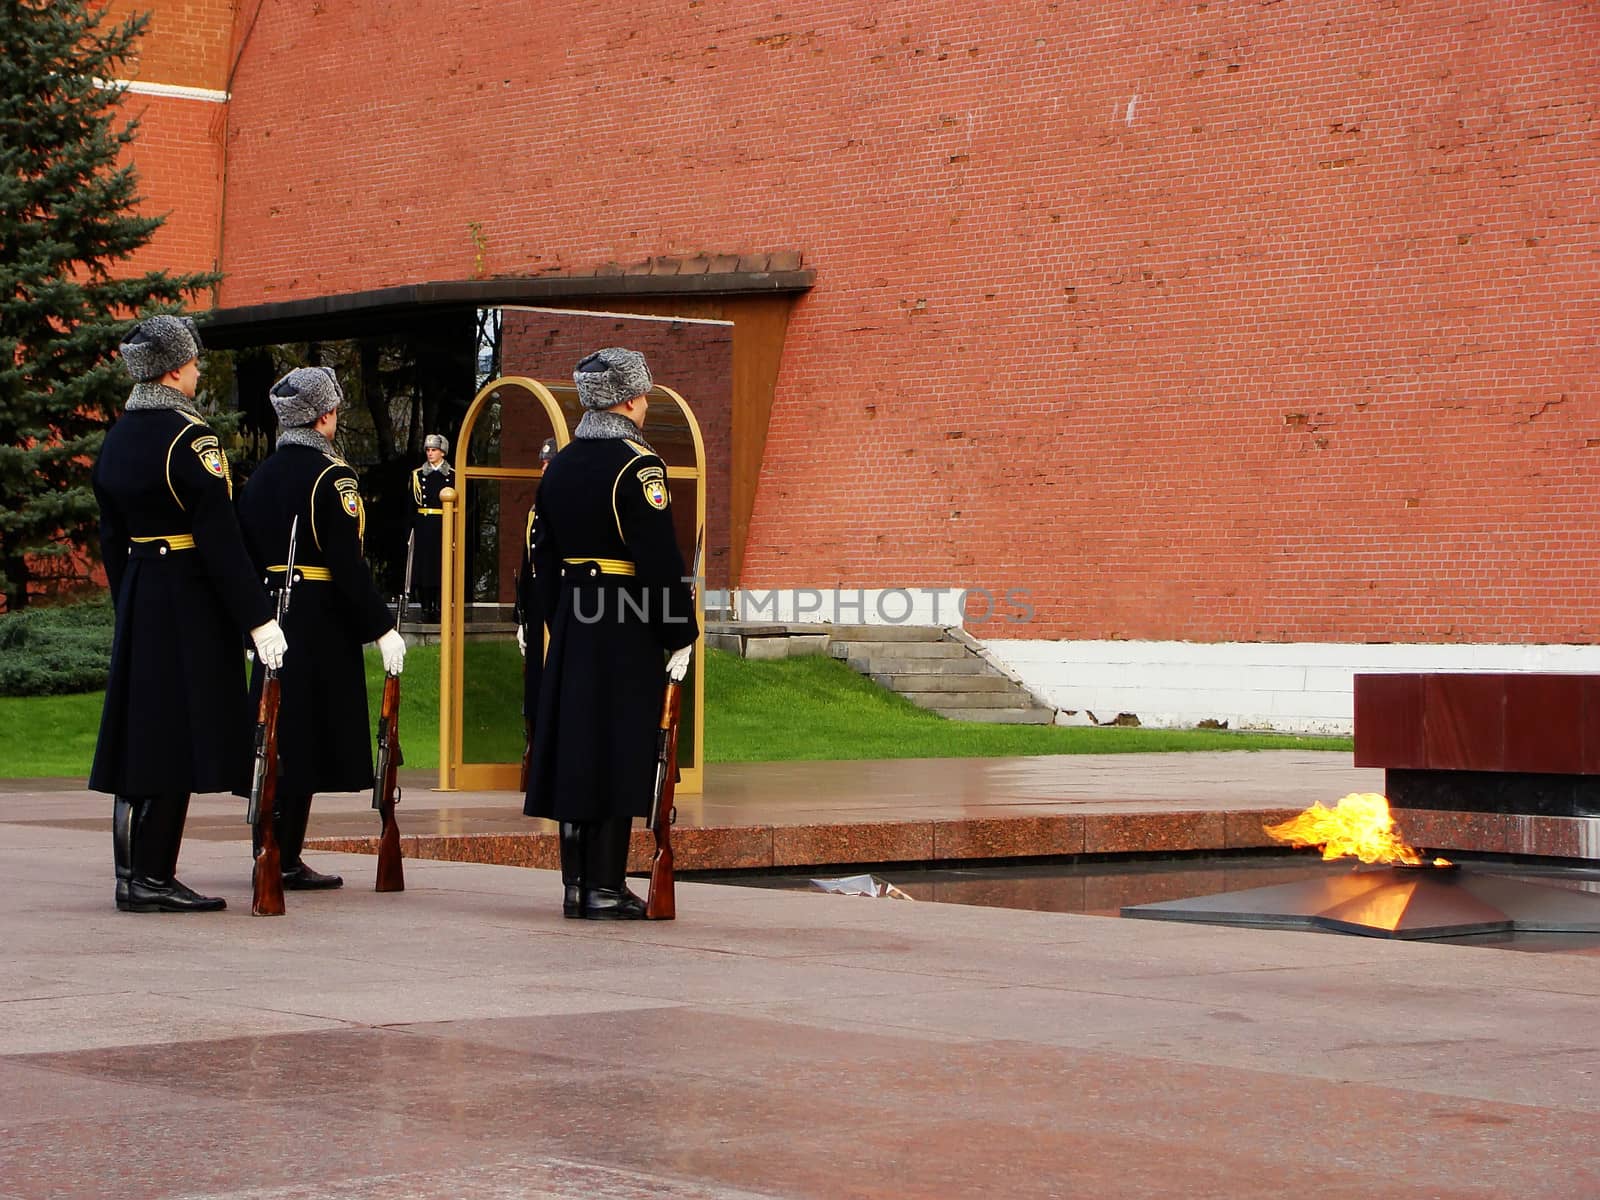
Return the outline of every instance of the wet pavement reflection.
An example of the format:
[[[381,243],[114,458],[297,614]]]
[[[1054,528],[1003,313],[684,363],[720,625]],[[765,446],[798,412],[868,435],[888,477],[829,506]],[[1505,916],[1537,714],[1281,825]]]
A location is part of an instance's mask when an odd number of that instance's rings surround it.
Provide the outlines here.
[[[1110,917],[1117,917],[1125,906],[1177,900],[1345,874],[1352,870],[1351,860],[1329,862],[1303,855],[1234,855],[1151,860],[1053,864],[1008,864],[944,868],[897,868],[872,870],[873,878],[893,885],[916,901]],[[1600,934],[1496,933],[1442,939],[1442,944],[1491,947],[1524,951],[1600,955]],[[1528,865],[1486,859],[1470,863],[1474,870],[1600,893],[1600,870]],[[800,874],[707,875],[719,883],[753,887],[810,890],[815,872]],[[827,879],[855,872],[833,871]]]

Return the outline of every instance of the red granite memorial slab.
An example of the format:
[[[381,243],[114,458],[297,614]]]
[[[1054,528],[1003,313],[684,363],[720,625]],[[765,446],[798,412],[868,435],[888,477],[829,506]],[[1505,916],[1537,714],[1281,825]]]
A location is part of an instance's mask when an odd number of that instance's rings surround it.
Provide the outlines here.
[[[1420,768],[1426,765],[1422,731],[1423,687],[1422,676],[1417,674],[1357,674],[1354,684],[1355,765],[1359,767],[1405,767]]]
[[[1504,770],[1506,689],[1504,675],[1453,675],[1431,674],[1423,677],[1422,724],[1425,767],[1436,769],[1491,771]]]
[[[1500,768],[1506,771],[1575,774],[1584,771],[1584,677],[1576,675],[1510,675],[1498,676],[1504,687],[1504,755]]]

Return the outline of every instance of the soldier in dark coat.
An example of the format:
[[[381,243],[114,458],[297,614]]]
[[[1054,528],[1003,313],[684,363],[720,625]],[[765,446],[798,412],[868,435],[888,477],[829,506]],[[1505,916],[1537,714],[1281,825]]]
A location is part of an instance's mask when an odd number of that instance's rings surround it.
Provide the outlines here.
[[[413,570],[413,594],[422,609],[422,621],[438,623],[440,615],[443,508],[441,494],[445,488],[454,486],[454,473],[446,458],[449,448],[449,439],[437,434],[429,434],[424,441],[425,463],[412,472],[412,496],[415,507],[412,530],[414,535]]]
[[[644,903],[623,885],[632,818],[648,815],[655,773],[655,741],[666,678],[682,679],[698,630],[684,564],[674,533],[665,464],[641,438],[651,380],[642,354],[612,347],[580,361],[574,376],[585,413],[570,444],[547,466],[537,494],[532,556],[533,576],[550,639],[541,680],[525,814],[559,821],[565,915],[590,919],[643,919]]]
[[[140,323],[120,349],[125,370],[136,380],[123,415],[107,434],[91,476],[101,513],[99,538],[116,616],[108,684],[89,788],[114,795],[113,832],[117,908],[138,913],[223,910],[224,899],[198,895],[175,878],[175,871],[191,792],[227,791],[250,744],[243,655],[246,630],[264,662],[281,664],[287,644],[246,551],[231,500],[231,469],[219,440],[195,407],[200,341],[191,320],[163,314]]]
[[[282,428],[276,449],[253,474],[241,492],[240,517],[251,556],[273,589],[282,586],[290,535],[298,517],[294,584],[284,623],[298,653],[281,669],[275,826],[286,890],[339,888],[342,878],[313,870],[301,857],[314,792],[370,789],[374,778],[362,645],[376,640],[389,673],[401,674],[405,647],[363,555],[365,513],[356,472],[335,453],[332,445],[342,393],[332,369],[315,367],[292,370],[273,386],[270,397]],[[234,780],[247,795],[251,755],[236,759]],[[258,669],[251,680],[251,698],[258,702],[265,676]]]

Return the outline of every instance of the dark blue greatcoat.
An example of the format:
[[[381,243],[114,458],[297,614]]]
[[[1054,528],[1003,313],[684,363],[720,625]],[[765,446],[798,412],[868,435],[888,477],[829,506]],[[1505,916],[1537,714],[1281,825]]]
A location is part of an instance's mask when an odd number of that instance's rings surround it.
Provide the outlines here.
[[[298,517],[295,564],[297,573],[283,627],[290,646],[280,673],[279,786],[288,794],[367,790],[373,783],[373,752],[362,647],[393,627],[392,617],[374,581],[363,550],[365,514],[357,473],[340,458],[307,445],[282,445],[263,462],[243,487],[239,510],[250,555],[276,589],[283,577],[292,523]],[[250,754],[236,763],[234,785],[244,793],[248,790]],[[259,701],[264,676],[258,666],[251,679],[251,701]]]
[[[116,614],[109,679],[89,787],[105,793],[146,796],[228,791],[234,784],[239,759],[250,752],[249,711],[244,682],[246,632],[272,619],[272,607],[247,554],[231,498],[231,469],[215,432],[195,417],[175,409],[141,409],[125,413],[108,432],[91,477],[100,508],[101,547]]]
[[[547,465],[537,494],[532,532],[532,580],[549,632],[548,652],[541,675],[525,814],[579,822],[648,815],[655,770],[655,743],[665,684],[662,654],[693,643],[698,633],[687,572],[675,533],[664,463],[642,443],[621,439],[575,439]],[[537,653],[538,640],[530,635],[529,652]]]

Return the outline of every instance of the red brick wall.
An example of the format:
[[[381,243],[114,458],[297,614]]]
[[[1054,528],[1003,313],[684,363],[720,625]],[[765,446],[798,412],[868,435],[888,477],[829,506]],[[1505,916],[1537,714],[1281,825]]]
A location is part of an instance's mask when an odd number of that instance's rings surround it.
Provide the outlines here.
[[[121,102],[125,115],[140,118],[140,129],[131,153],[140,177],[141,212],[168,217],[147,246],[135,254],[124,269],[128,274],[163,269],[176,273],[213,270],[217,267],[220,245],[227,105],[213,100],[130,93]],[[113,0],[105,6],[104,29],[127,18],[131,12],[149,12],[150,18],[135,57],[124,64],[121,77],[140,85],[157,84],[224,92],[227,86],[234,21],[234,0]]]
[[[1327,0],[1289,4],[1076,0],[1069,4],[749,6],[736,0],[483,6],[458,0],[264,6],[235,79],[230,131],[223,303],[236,305],[477,274],[528,274],[671,254],[801,248],[819,283],[793,314],[743,576],[747,586],[957,584],[1031,589],[1039,636],[1379,640],[1586,640],[1597,632],[1600,523],[1587,478],[1600,448],[1596,387],[1600,228],[1592,221],[1600,10],[1581,0]]]
[[[226,91],[237,0],[110,0],[102,6],[106,13],[105,28],[135,13],[149,13],[150,20],[134,61],[125,68],[125,78]],[[257,8],[263,0],[243,0],[247,14]]]
[[[166,215],[166,222],[157,229],[151,241],[132,256],[125,271],[131,275],[152,269],[178,273],[213,270],[217,266],[223,189],[223,136],[226,106],[205,101],[130,93],[121,102],[124,112],[141,120],[132,155],[139,175],[140,212]],[[206,297],[201,297],[195,307],[206,308]]]

